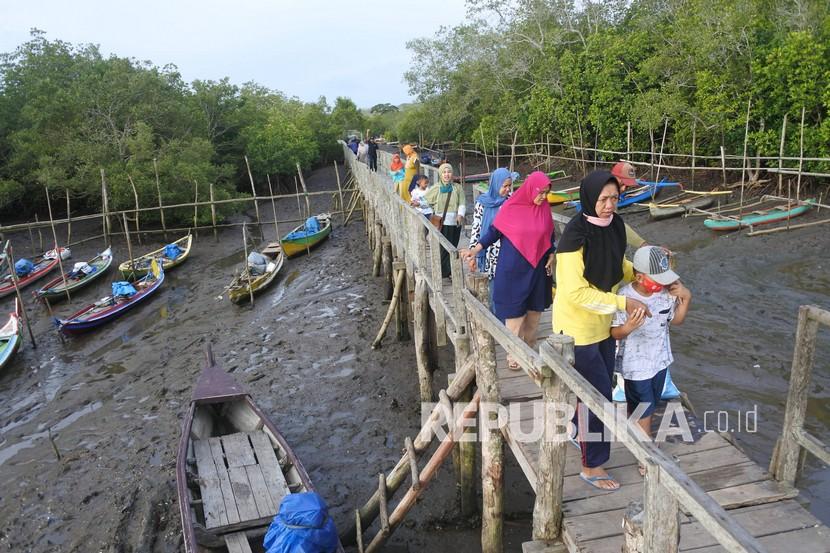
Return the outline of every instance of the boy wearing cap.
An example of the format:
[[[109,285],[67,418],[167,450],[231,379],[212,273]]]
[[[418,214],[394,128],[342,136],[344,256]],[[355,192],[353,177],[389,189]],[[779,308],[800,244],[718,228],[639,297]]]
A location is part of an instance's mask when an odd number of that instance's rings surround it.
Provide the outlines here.
[[[625,392],[629,415],[641,404],[646,407],[638,422],[643,430],[651,437],[651,418],[662,392],[668,367],[673,361],[669,337],[669,325],[680,325],[685,319],[691,300],[691,293],[679,280],[678,276],[670,267],[669,252],[663,248],[654,246],[643,246],[636,251],[633,260],[635,280],[621,288],[617,293],[638,300],[647,306],[652,316],[648,318],[643,310],[637,310],[629,317],[625,311],[618,311],[612,323],[611,336],[620,341],[617,356],[618,367],[625,381]]]
[[[612,175],[616,177],[620,185],[620,192],[623,192],[627,188],[632,188],[637,186],[636,175],[636,171],[633,165],[627,162],[618,162],[612,167],[611,171]]]

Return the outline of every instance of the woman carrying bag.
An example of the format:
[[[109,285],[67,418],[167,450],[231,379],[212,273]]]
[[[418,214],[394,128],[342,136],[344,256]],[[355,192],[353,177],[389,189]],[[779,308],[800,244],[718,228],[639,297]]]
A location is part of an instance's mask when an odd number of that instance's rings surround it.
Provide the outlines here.
[[[434,211],[431,221],[450,242],[453,246],[457,246],[459,242],[466,212],[465,198],[461,185],[453,182],[453,167],[448,163],[444,163],[439,168],[439,186],[432,186],[423,197]],[[441,247],[441,266],[443,278],[450,277],[451,271],[449,253]]]

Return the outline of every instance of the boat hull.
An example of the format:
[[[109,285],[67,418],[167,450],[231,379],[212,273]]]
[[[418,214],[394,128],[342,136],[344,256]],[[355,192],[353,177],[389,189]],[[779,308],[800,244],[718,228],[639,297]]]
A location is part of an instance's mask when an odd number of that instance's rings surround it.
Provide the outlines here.
[[[710,206],[714,203],[715,198],[711,196],[704,196],[692,200],[680,205],[668,206],[663,207],[658,205],[653,205],[649,206],[650,217],[654,220],[661,220],[679,216],[689,213],[693,209],[702,209]]]
[[[34,270],[30,274],[23,278],[18,278],[17,281],[18,288],[21,289],[39,280],[44,277],[54,269],[59,266],[59,261],[57,258],[53,259],[44,259],[36,264]],[[4,281],[0,286],[0,298],[5,297],[15,292],[15,288],[10,275],[5,277]],[[61,253],[65,248],[60,248]]]
[[[5,368],[10,362],[18,350],[22,341],[22,327],[20,323],[20,310],[18,301],[15,299],[15,311],[10,314],[9,319],[0,332],[0,369]]]
[[[783,221],[802,215],[808,211],[812,206],[803,204],[789,210],[775,209],[769,210],[769,213],[763,214],[756,214],[743,217],[739,220],[729,219],[708,219],[704,220],[704,225],[708,228],[715,231],[728,231],[757,226]],[[806,200],[809,202],[813,200]]]
[[[257,276],[252,279],[249,287],[244,274],[239,276],[235,280],[229,287],[228,295],[231,302],[237,304],[241,304],[250,301],[251,291],[253,291],[253,295],[257,295],[262,292],[272,284],[276,279],[284,263],[285,256],[281,252],[273,261],[275,268],[271,271]]]
[[[191,252],[193,236],[190,234],[173,242],[179,246],[184,251],[173,260],[163,256],[164,247],[155,250],[132,260],[132,267],[131,260],[121,263],[118,268],[124,278],[128,280],[132,280],[143,277],[149,272],[151,260],[159,258],[162,260],[162,268],[166,272],[184,263],[189,256]]]
[[[45,298],[52,302],[65,298],[76,291],[85,287],[94,282],[108,272],[113,260],[112,255],[102,258],[99,256],[88,262],[90,266],[95,267],[95,271],[91,274],[79,280],[72,279],[66,275],[68,285],[64,286],[64,277],[60,276],[43,285],[35,294],[39,299]]]
[[[285,256],[289,258],[305,253],[318,245],[330,235],[331,231],[331,222],[328,217],[319,232],[305,237],[294,239],[289,239],[283,238],[280,242]],[[301,225],[292,230],[292,232],[304,229],[304,225]]]

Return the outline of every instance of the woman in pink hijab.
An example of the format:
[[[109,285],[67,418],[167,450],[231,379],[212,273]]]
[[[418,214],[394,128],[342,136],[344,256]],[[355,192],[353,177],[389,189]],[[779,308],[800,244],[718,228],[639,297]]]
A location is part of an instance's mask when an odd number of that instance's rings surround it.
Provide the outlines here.
[[[479,243],[467,253],[468,263],[472,263],[479,252],[500,239],[501,244],[493,289],[493,302],[496,316],[504,322],[508,329],[527,343],[531,348],[535,347],[537,329],[541,313],[552,304],[552,275],[554,260],[554,226],[546,196],[550,188],[549,178],[539,170],[529,175],[522,185],[502,206],[489,229],[480,238]],[[518,369],[518,363],[508,358],[509,368]]]

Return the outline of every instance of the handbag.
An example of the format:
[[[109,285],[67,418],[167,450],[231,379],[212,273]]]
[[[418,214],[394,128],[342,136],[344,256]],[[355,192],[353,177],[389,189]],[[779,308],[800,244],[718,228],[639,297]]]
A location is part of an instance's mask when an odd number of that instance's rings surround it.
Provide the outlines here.
[[[451,189],[447,196],[447,198],[441,215],[437,215],[433,213],[430,217],[430,222],[438,231],[442,230],[444,220],[452,194],[454,193],[454,189]]]

